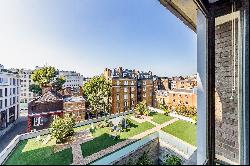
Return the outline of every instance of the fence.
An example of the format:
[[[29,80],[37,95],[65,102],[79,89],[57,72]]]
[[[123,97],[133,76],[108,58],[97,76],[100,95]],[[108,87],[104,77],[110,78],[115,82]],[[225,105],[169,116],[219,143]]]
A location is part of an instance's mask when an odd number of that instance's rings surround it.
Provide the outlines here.
[[[32,132],[19,135],[16,136],[9,144],[0,154],[0,164],[3,164],[7,159],[11,153],[16,147],[21,140],[29,139],[32,138],[36,137],[40,135],[45,135],[50,133],[50,130],[48,129],[43,129],[45,130],[34,131]],[[93,123],[99,122],[106,119],[111,119],[115,118],[119,116],[122,116],[130,114],[134,112],[133,110],[129,110],[131,111],[127,111],[120,113],[114,114],[108,115],[110,116],[101,117],[97,119],[96,118],[84,121],[77,124],[76,124],[75,128],[76,127],[87,125]]]

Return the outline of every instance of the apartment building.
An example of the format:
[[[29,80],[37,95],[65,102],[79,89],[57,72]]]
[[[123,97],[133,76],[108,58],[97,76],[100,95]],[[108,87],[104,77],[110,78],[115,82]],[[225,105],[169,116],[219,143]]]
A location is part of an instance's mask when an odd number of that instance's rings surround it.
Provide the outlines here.
[[[29,86],[35,83],[32,80],[32,75],[34,71],[35,70],[27,69],[15,69],[11,68],[13,69],[9,69],[10,71],[15,72],[19,74],[21,87],[20,94],[20,109],[23,110],[27,110],[28,108],[28,103],[32,100],[33,100],[36,95],[30,91],[29,90]]]
[[[183,104],[188,107],[193,107],[197,108],[197,92],[196,88],[195,88],[191,90],[183,89],[177,89],[166,91],[168,90],[158,90],[156,93],[156,107],[159,107],[161,104],[173,106],[183,105]]]
[[[1,64],[0,67],[0,131],[4,129],[18,119],[19,115],[20,107],[19,105],[20,101],[20,80],[18,74],[5,69],[4,68]]]
[[[169,99],[168,102],[169,105],[174,106],[182,105],[183,104],[188,107],[193,107],[197,108],[197,91],[195,88],[191,90],[183,89],[176,89],[169,91],[168,92]]]
[[[137,97],[139,102],[145,101],[147,106],[153,106],[153,103],[154,87],[152,72],[151,71],[147,72],[143,72],[137,71]]]
[[[83,76],[81,74],[74,71],[58,71],[58,76],[60,77],[64,77],[66,81],[63,85],[63,88],[67,88],[69,87],[74,91],[80,91],[80,87],[84,86],[83,85]]]
[[[170,83],[170,86],[169,86],[171,90],[178,89],[188,89],[186,90],[192,89],[196,87],[197,87],[197,81],[195,76],[189,76],[185,78],[181,76],[179,77],[173,77],[167,81]]]
[[[111,82],[112,88],[112,102],[112,108],[111,112],[113,113],[117,113],[122,112],[129,110],[134,109],[137,103],[143,101],[145,101],[148,106],[152,106],[153,102],[153,77],[151,72],[141,72],[134,70],[122,69],[122,66],[117,69],[112,70],[107,68],[104,71],[104,77]]]

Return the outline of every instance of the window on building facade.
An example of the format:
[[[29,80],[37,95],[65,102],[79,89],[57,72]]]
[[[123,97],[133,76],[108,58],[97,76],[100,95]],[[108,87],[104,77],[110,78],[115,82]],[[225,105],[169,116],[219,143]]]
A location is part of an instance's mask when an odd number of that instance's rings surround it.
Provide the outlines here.
[[[3,107],[3,103],[1,99],[0,101],[0,109],[4,108]]]
[[[120,83],[119,79],[116,83],[117,83],[118,86]]]
[[[128,85],[128,81],[124,81],[124,85]]]
[[[12,105],[12,98],[10,98],[10,105]]]
[[[118,109],[119,109],[120,103],[118,103],[116,104],[117,108]]]
[[[118,93],[116,97],[117,99],[118,101],[119,99],[119,95]]]
[[[131,91],[134,91],[134,87],[131,87]]]
[[[131,104],[134,105],[134,101],[132,99]]]
[[[124,103],[125,108],[126,107],[128,106],[128,102],[126,100]]]
[[[131,98],[134,98],[134,94],[131,94]]]
[[[34,117],[34,126],[39,126],[43,125],[43,121],[41,117]]]
[[[5,107],[7,107],[7,99],[5,99]]]
[[[124,89],[124,92],[127,92],[128,90],[128,88],[126,86]]]
[[[0,97],[3,97],[3,91],[4,90],[0,89]]]
[[[124,96],[124,99],[128,99],[128,95],[126,93]]]
[[[5,98],[7,95],[7,88],[5,88]]]

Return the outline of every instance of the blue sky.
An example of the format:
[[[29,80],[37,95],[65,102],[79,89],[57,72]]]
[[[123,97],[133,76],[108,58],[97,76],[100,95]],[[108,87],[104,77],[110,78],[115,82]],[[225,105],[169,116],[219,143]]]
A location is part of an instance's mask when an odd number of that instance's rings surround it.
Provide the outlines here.
[[[60,69],[69,70],[75,70],[81,73],[85,76],[90,76],[101,74],[105,67],[114,68],[121,66],[125,68],[142,70],[147,71],[151,70],[155,74],[160,76],[187,75],[196,73],[196,34],[185,25],[160,4],[158,0],[60,0],[0,0],[0,63],[7,68],[15,67],[22,68],[32,68],[46,64],[55,66]]]

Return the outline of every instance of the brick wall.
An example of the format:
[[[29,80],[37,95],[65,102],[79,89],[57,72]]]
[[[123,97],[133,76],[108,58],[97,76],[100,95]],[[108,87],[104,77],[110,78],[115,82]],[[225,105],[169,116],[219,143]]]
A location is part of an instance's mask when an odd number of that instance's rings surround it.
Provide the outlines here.
[[[239,158],[238,127],[238,99],[238,95],[239,95],[237,91],[238,87],[238,67],[237,65],[238,63],[237,58],[238,60],[237,50],[236,52],[235,73],[236,85],[235,90],[233,95],[233,99],[230,99],[232,94],[232,87],[234,67],[232,63],[233,59],[232,50],[232,34],[232,27],[231,20],[220,24],[216,26],[215,31],[215,78],[215,100],[216,128],[215,126],[216,155],[219,155],[231,160],[231,161],[238,162]],[[236,40],[238,30],[236,25]],[[237,26],[237,20],[236,23]]]
[[[148,155],[154,164],[158,165],[159,148],[159,139],[154,139],[154,140],[148,143],[141,148],[132,153],[131,153],[127,156],[126,156],[122,159],[112,164],[115,165],[127,165],[132,162],[133,163],[137,163],[138,160],[143,153],[148,151]]]

